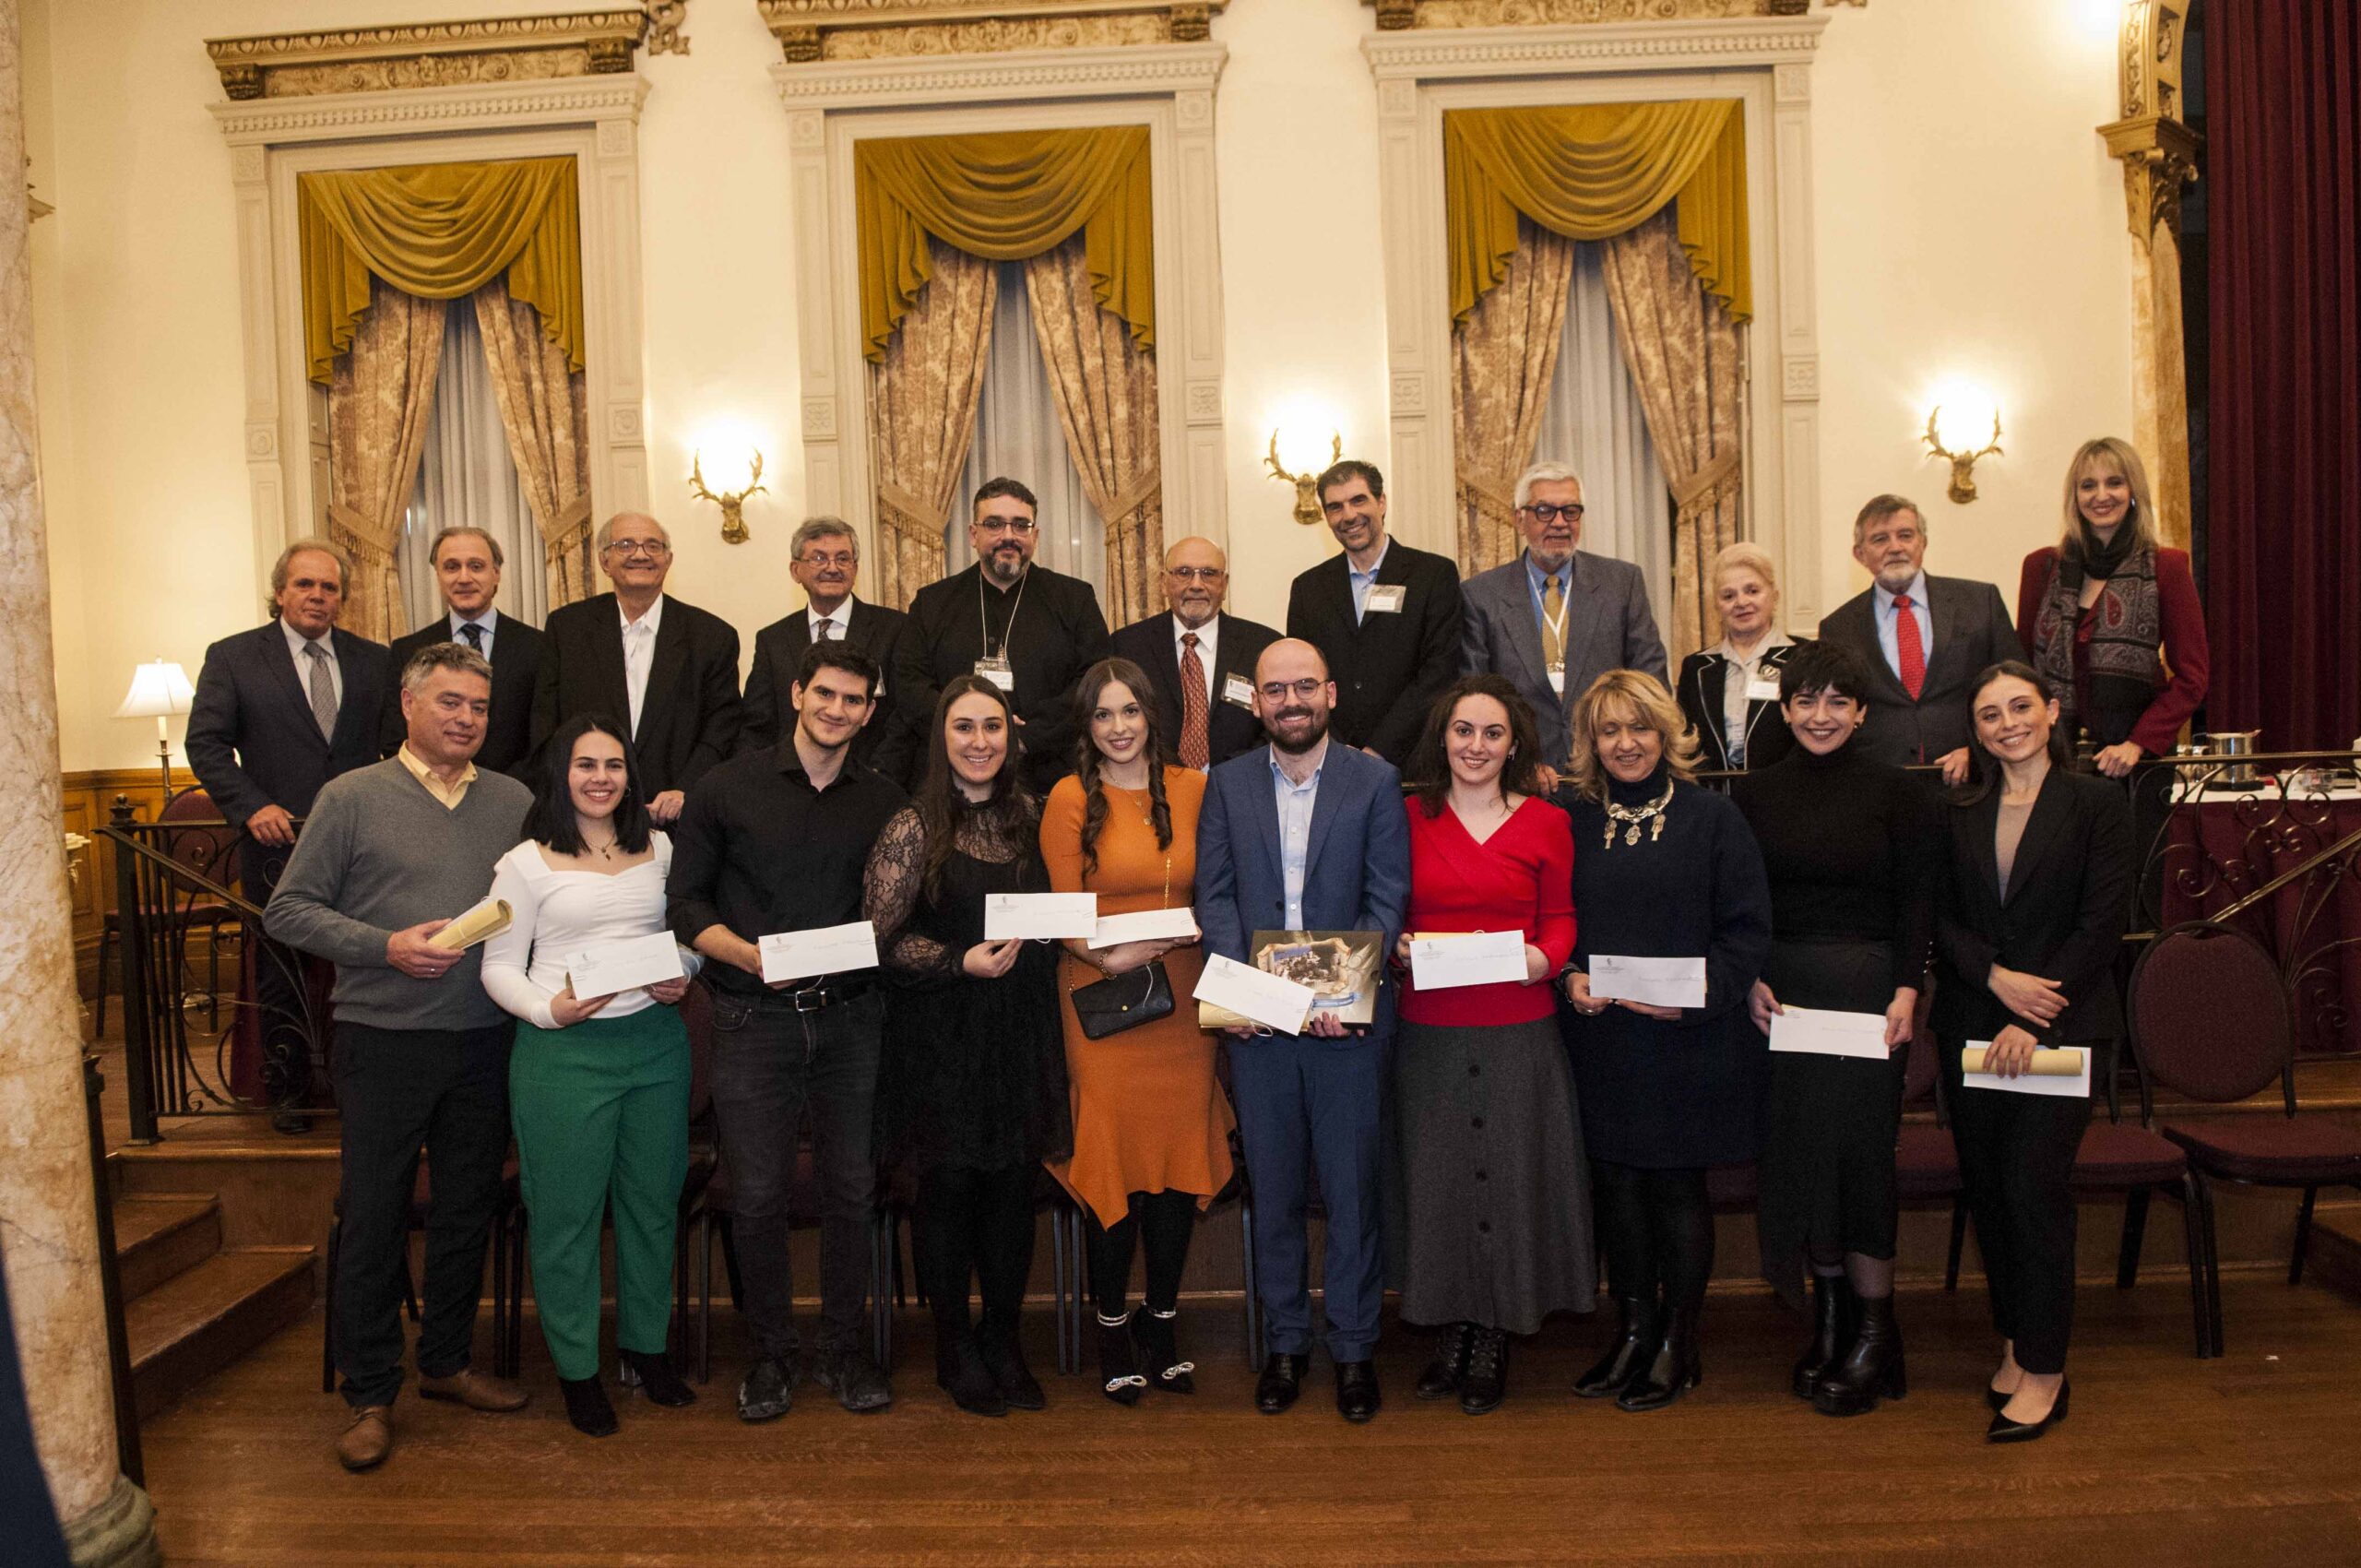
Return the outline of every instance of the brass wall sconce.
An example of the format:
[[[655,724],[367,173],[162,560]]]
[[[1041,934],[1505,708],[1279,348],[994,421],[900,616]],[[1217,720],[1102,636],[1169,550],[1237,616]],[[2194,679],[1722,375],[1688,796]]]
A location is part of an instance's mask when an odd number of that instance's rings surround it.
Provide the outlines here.
[[[740,489],[717,493],[707,488],[701,472],[701,452],[693,452],[693,470],[689,480],[693,496],[714,502],[719,506],[722,516],[721,536],[724,541],[734,544],[746,542],[751,536],[742,517],[742,505],[747,496],[765,489],[759,481],[763,468],[763,457],[759,449],[749,447],[747,457],[747,482]]]
[[[2001,432],[2000,417],[1997,406],[1993,410],[1989,441],[1978,450],[1956,449],[1964,445],[1958,434],[1940,432],[1939,425],[1941,404],[1931,409],[1924,436],[1932,457],[1948,459],[1953,467],[1947,493],[1953,504],[1972,503],[1978,496],[1972,474],[1974,464],[1982,457],[2003,453],[1999,442]]]
[[[1291,472],[1283,465],[1279,455],[1280,431],[1273,429],[1266,459],[1273,477],[1294,485],[1296,493],[1293,512],[1294,520],[1302,525],[1317,524],[1323,520],[1323,513],[1315,489],[1318,475],[1315,471]],[[1342,459],[1341,432],[1332,431],[1330,464]]]

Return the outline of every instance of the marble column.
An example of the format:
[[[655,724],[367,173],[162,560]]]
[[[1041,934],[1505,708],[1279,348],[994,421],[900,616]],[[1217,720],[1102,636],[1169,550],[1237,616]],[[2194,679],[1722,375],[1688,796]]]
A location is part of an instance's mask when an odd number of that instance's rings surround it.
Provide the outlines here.
[[[0,703],[10,718],[0,729],[0,791],[11,803],[0,817],[0,1245],[40,1457],[77,1566],[159,1563],[148,1500],[119,1470],[101,1280],[62,823],[56,686],[53,659],[45,531],[38,473],[27,207],[18,172],[0,191]],[[25,168],[18,0],[0,0],[0,172]]]

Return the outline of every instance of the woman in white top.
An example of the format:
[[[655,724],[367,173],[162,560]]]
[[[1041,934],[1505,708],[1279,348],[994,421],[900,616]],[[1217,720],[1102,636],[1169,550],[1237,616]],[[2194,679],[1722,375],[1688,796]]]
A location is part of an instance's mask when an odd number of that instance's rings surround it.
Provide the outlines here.
[[[527,838],[496,864],[492,894],[511,905],[513,922],[487,944],[481,972],[488,993],[520,1020],[511,1062],[510,1093],[540,1320],[573,1425],[592,1437],[613,1433],[618,1421],[598,1375],[602,1220],[611,1205],[616,1241],[620,1379],[661,1405],[688,1405],[694,1396],[666,1358],[677,1206],[686,1167],[691,1063],[686,1032],[676,1009],[699,957],[681,953],[682,976],[604,994],[578,995],[569,974],[614,942],[665,933],[670,839],[654,828],[619,725],[587,715],[562,726],[546,744]]]
[[[1753,542],[1740,541],[1723,549],[1714,564],[1716,608],[1725,634],[1716,646],[1686,656],[1675,684],[1680,709],[1699,737],[1702,770],[1755,771],[1779,761],[1796,747],[1793,736],[1779,712],[1778,688],[1780,671],[1797,641],[1777,627],[1779,595],[1775,568],[1768,553]]]

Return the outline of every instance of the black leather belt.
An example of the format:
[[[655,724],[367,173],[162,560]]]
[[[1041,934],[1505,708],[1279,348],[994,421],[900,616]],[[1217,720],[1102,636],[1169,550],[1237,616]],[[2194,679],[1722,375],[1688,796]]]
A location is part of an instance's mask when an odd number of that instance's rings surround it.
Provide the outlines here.
[[[870,992],[876,983],[874,977],[857,977],[839,978],[826,977],[785,990],[766,992],[766,997],[799,1013],[816,1012],[857,998]]]

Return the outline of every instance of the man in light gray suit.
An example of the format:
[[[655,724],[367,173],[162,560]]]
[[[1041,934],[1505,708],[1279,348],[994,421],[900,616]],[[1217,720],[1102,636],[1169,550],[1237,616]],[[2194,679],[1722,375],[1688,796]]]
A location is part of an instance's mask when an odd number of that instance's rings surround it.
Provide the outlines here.
[[[1516,519],[1527,547],[1516,560],[1469,578],[1464,586],[1461,672],[1495,671],[1510,680],[1534,707],[1549,765],[1562,765],[1570,749],[1570,719],[1575,701],[1597,676],[1609,669],[1632,668],[1666,681],[1668,665],[1638,566],[1578,550],[1584,511],[1581,481],[1572,468],[1543,461],[1521,475],[1515,492]]]

